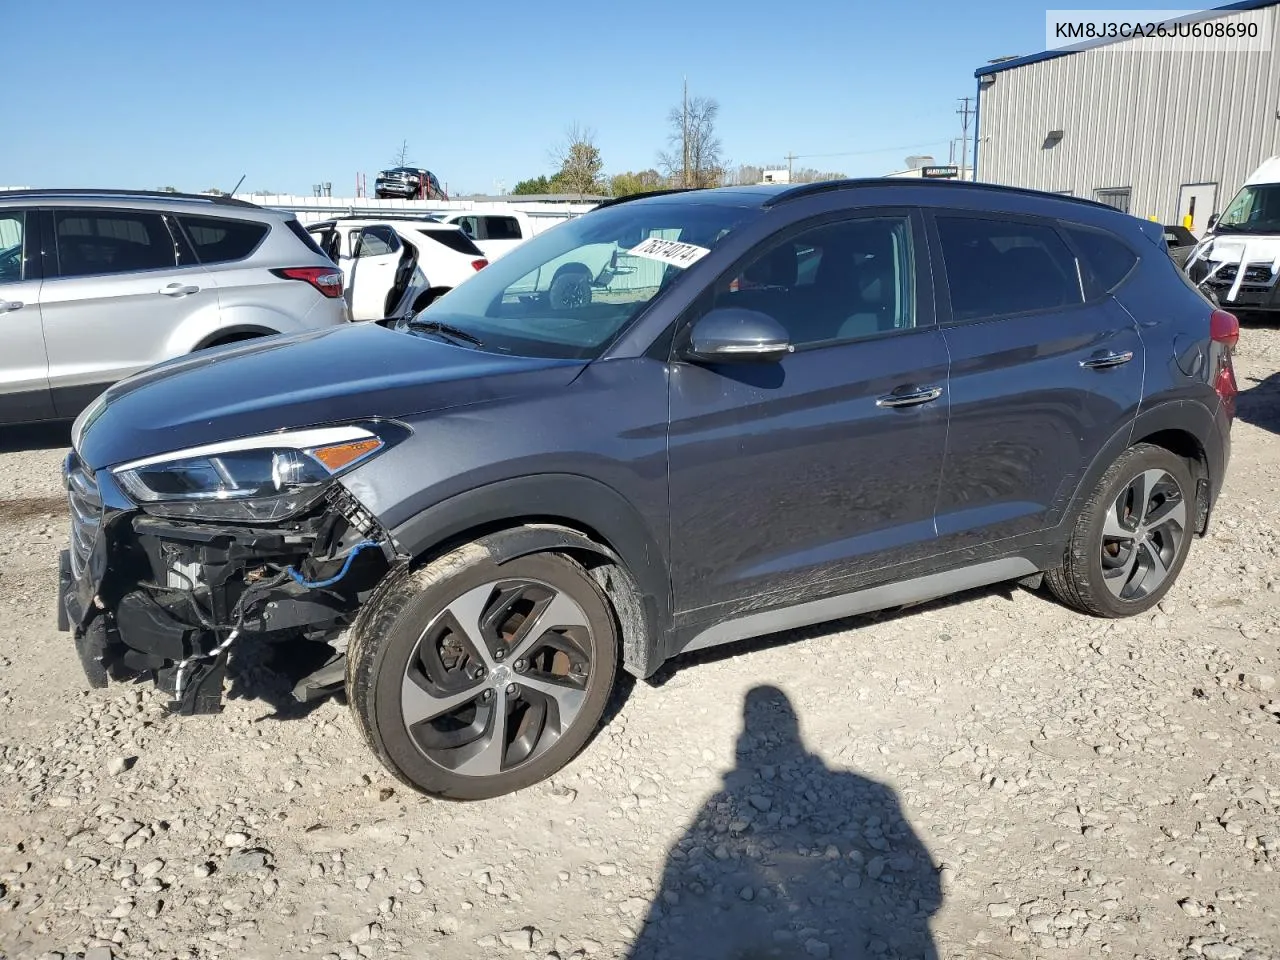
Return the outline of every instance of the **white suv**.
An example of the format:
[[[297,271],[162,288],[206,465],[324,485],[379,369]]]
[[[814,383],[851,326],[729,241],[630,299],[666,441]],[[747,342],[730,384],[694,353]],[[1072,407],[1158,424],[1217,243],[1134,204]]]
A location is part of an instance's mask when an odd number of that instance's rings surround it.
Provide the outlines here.
[[[356,321],[394,319],[425,308],[430,302],[488,265],[486,256],[457,226],[429,219],[390,216],[379,219],[342,217],[311,224],[306,228],[320,247],[343,270],[352,317]]]
[[[349,322],[341,273],[310,239],[294,216],[226,197],[119,191],[24,190],[0,192],[0,322],[5,350],[0,357],[0,424],[73,418],[109,385],[158,362],[205,348],[266,335],[297,332]]]

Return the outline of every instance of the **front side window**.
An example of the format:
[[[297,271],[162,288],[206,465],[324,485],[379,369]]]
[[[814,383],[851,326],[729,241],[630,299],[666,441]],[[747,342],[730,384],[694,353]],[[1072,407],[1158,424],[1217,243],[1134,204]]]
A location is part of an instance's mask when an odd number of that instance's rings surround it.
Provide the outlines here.
[[[183,216],[178,218],[190,241],[200,262],[204,264],[214,264],[231,262],[247,258],[266,236],[269,229],[267,225],[252,221],[193,216]]]
[[[477,218],[473,217],[461,217],[454,221],[462,232],[468,237],[473,240],[479,238],[478,233]]]
[[[0,284],[18,282],[24,279],[24,257],[25,215],[24,211],[7,210],[0,213]]]
[[[177,259],[174,240],[160,214],[136,211],[93,209],[59,209],[54,212],[56,241],[60,276],[65,277],[105,275],[176,267]]]
[[[1058,233],[1048,225],[1021,221],[940,216],[936,219],[950,296],[952,319],[960,322],[1026,312],[1063,308],[1084,302],[1079,273],[1074,257]]]
[[[383,226],[376,226],[366,228],[360,232],[355,257],[368,257],[395,253],[400,247],[391,228]]]
[[[906,215],[849,219],[812,228],[765,251],[734,276],[719,283],[714,300],[715,307],[738,307],[766,313],[785,327],[795,347],[827,345],[916,327],[915,262],[910,219]]]
[[[480,349],[527,356],[592,359],[624,328],[730,232],[760,214],[760,209],[675,197],[670,200],[629,203],[583,215],[533,237],[437,300],[417,317],[459,327],[482,341]]]

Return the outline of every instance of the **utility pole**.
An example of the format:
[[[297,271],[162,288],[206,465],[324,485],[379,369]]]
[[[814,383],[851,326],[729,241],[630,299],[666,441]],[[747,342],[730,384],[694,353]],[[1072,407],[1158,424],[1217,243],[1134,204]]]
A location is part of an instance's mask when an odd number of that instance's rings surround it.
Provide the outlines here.
[[[966,145],[960,152],[960,179],[965,180],[967,146],[968,142],[968,129],[971,116],[976,112],[976,104],[972,109],[970,105],[972,98],[967,96],[960,99],[961,107],[955,112],[962,117],[962,143]]]
[[[689,180],[689,147],[687,75],[683,80],[682,115],[682,186],[686,188],[690,187]]]
[[[798,158],[796,155],[789,153],[785,158],[788,163],[788,183],[791,182],[793,174],[793,161]]]

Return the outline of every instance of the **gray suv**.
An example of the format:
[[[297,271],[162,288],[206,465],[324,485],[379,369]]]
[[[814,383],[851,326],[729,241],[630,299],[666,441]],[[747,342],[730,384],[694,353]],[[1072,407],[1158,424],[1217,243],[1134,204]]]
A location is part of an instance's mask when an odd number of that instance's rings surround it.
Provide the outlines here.
[[[696,191],[611,202],[529,240],[393,329],[368,324],[244,345],[171,363],[113,387],[77,420],[65,469],[72,517],[71,549],[63,555],[60,615],[91,681],[154,677],[180,713],[218,710],[227,663],[250,645],[271,643],[302,699],[345,686],[359,730],[384,764],[410,786],[449,798],[483,798],[530,785],[566,764],[600,721],[620,670],[644,679],[683,653],[1007,580],[1038,588],[1095,617],[1130,617],[1154,606],[1176,580],[1196,536],[1204,533],[1227,468],[1237,385],[1231,360],[1240,325],[1197,293],[1167,255],[1161,227],[1089,201],[976,184],[890,180]]]
[[[33,190],[0,192],[0,325],[6,350],[0,361],[0,424],[72,418],[110,384],[156,363],[204,348],[265,335],[297,332],[345,324],[349,316],[341,273],[290,214],[272,211],[229,197],[114,191]]]

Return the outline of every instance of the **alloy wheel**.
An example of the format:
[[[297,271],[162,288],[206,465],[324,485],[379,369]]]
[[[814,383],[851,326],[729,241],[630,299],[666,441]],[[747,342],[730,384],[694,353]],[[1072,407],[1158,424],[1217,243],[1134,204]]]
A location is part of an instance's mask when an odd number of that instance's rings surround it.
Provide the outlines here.
[[[1169,471],[1150,468],[1138,474],[1121,491],[1105,515],[1102,534],[1101,557],[1104,583],[1115,597],[1123,601],[1138,601],[1157,590],[1167,579],[1186,535],[1187,509],[1181,488]]]
[[[586,699],[592,664],[592,636],[587,615],[573,598],[548,584],[528,579],[495,581],[468,590],[445,606],[422,632],[410,656],[402,679],[400,705],[404,726],[416,748],[432,762],[461,776],[490,777],[523,766],[545,753],[572,726]]]

